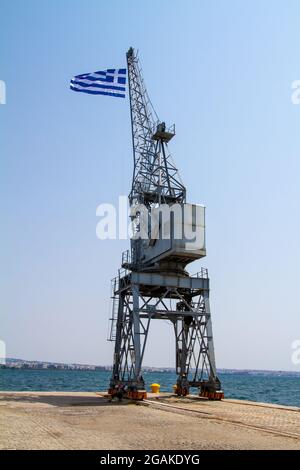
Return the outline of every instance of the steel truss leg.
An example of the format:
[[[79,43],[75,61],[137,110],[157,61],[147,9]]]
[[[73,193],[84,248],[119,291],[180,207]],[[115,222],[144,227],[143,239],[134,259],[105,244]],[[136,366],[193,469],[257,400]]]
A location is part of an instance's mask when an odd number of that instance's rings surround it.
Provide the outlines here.
[[[213,343],[212,328],[208,291],[203,291],[196,300],[187,294],[183,297],[179,295],[181,301],[177,303],[178,317],[172,320],[174,325],[176,344],[176,370],[178,377],[176,387],[176,394],[184,396],[188,394],[190,387],[196,387],[200,388],[200,394],[207,393],[210,398],[222,398],[222,393],[220,393],[220,382],[217,376]]]
[[[141,372],[142,363],[150,324],[150,317],[143,322],[140,316],[140,307],[141,299],[138,285],[133,284],[128,292],[119,294],[119,303],[117,324],[114,357],[113,372],[110,384],[110,390],[121,385],[131,390],[141,390],[145,388],[145,384]]]
[[[177,377],[176,392],[179,396],[188,394],[191,386],[200,389],[200,395],[215,399],[222,398],[221,386],[216,370],[208,290],[195,291],[186,289],[182,295],[176,288],[165,288],[163,294],[144,298],[140,291],[140,286],[132,283],[125,292],[119,293],[119,303],[116,334],[113,372],[110,385],[111,389],[121,385],[134,390],[143,390],[145,386],[141,371],[148,334],[151,319],[159,319],[170,320],[174,326],[176,347],[176,369]]]

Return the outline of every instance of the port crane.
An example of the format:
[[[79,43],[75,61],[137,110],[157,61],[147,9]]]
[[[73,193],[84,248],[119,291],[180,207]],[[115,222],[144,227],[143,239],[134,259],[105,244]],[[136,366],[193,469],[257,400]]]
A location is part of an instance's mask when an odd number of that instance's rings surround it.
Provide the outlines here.
[[[207,269],[202,268],[200,272],[192,277],[185,268],[189,263],[206,256],[205,239],[205,210],[203,206],[186,203],[186,189],[182,182],[177,168],[168,149],[168,144],[175,135],[175,126],[167,127],[165,123],[159,120],[150,100],[145,86],[138,57],[134,49],[130,48],[127,53],[127,63],[133,154],[133,175],[129,198],[132,233],[130,248],[122,254],[122,263],[117,276],[112,281],[112,310],[109,340],[114,341],[114,352],[112,376],[110,382],[109,393],[113,396],[121,386],[128,397],[140,399],[146,397],[142,366],[150,325],[153,320],[168,320],[173,326],[176,348],[175,352],[177,381],[174,389],[178,396],[186,396],[193,387],[198,389],[200,395],[213,399],[221,399],[223,394],[216,370],[211,316],[209,300],[209,281]],[[164,236],[167,227],[168,237]]]

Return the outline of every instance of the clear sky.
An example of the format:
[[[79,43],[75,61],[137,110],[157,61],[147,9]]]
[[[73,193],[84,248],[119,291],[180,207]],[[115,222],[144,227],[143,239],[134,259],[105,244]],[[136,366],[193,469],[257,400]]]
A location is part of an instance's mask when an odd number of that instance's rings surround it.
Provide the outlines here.
[[[120,265],[121,252],[129,246],[127,241],[101,241],[96,238],[96,207],[103,202],[116,203],[119,195],[128,194],[132,175],[132,156],[128,100],[74,93],[68,89],[72,75],[126,65],[125,54],[130,45],[139,49],[147,88],[160,118],[176,125],[177,134],[170,147],[188,191],[188,201],[207,205],[207,258],[189,269],[195,273],[202,265],[208,267],[211,280],[211,304],[218,367],[298,370],[291,362],[291,342],[300,338],[299,245],[300,106],[291,104],[291,82],[300,78],[300,1],[222,0],[126,0],[1,0],[0,57],[0,79],[6,81],[7,103],[0,106],[0,200],[1,222],[0,338],[6,342],[8,356],[53,361],[112,364],[112,344],[106,342],[109,310],[110,282]],[[174,366],[173,328],[164,322],[153,321],[144,364],[156,366]]]

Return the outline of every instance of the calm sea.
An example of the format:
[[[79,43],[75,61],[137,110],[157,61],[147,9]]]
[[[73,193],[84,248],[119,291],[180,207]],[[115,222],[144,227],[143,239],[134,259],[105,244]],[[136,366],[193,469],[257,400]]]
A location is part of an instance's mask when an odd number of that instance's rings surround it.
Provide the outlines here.
[[[296,406],[300,407],[300,374],[273,372],[254,372],[248,372],[220,373],[219,375],[226,398],[231,398],[265,402],[279,404]],[[0,369],[0,390],[5,391],[102,391],[107,389],[111,372],[97,371],[31,370],[22,370]],[[161,391],[172,391],[172,387],[176,380],[175,374],[171,372],[144,372],[144,378],[149,390],[151,383],[159,383],[161,386]]]

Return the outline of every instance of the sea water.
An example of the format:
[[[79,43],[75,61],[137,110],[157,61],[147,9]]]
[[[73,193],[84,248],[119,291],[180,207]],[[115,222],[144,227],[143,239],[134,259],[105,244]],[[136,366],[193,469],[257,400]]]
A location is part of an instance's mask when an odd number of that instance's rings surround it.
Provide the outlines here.
[[[244,372],[235,372],[218,373],[226,398],[240,399],[286,405],[296,406],[300,407],[300,374],[295,373],[250,371]],[[11,369],[0,369],[0,391],[103,391],[107,390],[111,373],[110,371],[65,370],[33,370]],[[176,380],[175,372],[159,372],[144,372],[143,376],[148,390],[152,383],[160,383],[162,392],[171,392]]]

